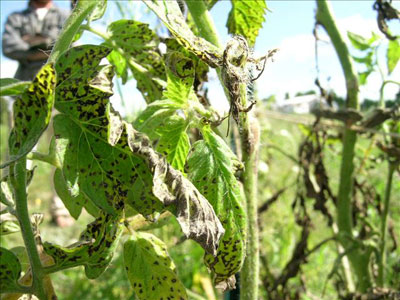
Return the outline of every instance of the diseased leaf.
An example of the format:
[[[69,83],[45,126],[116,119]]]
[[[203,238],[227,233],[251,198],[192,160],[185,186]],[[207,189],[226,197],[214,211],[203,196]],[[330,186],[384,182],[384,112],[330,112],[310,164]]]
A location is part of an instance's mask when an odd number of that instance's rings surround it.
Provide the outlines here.
[[[62,80],[57,87],[57,109],[63,113],[54,118],[54,131],[60,148],[57,152],[61,163],[64,178],[72,195],[83,193],[107,213],[115,215],[126,203],[145,216],[167,209],[174,213],[186,236],[197,241],[210,253],[215,253],[218,242],[224,231],[210,204],[182,174],[171,167],[162,156],[153,149],[148,138],[134,129],[131,125],[123,121],[118,114],[113,111],[108,99],[111,94],[112,69],[107,66],[93,66],[83,67],[79,73],[71,75],[61,73]],[[97,65],[103,56],[108,55],[108,51],[102,51],[103,47],[91,47],[70,49],[62,63],[72,68],[76,61],[80,62],[82,57],[93,56],[92,61],[97,59]]]
[[[27,89],[15,100],[13,109],[14,115],[14,126],[10,134],[9,140],[10,160],[0,166],[2,168],[19,159],[33,149],[41,135],[48,125],[50,121],[54,101],[55,77],[55,72],[53,64],[46,64],[39,72]]]
[[[108,32],[110,39],[107,43],[109,43],[122,49],[126,56],[122,58],[126,60],[126,64],[131,70],[133,75],[137,82],[137,87],[142,93],[146,101],[150,103],[161,98],[163,86],[159,82],[160,79],[165,81],[165,71],[163,61],[158,50],[159,41],[157,35],[149,28],[148,24],[143,23],[133,20],[119,20],[108,25]],[[116,59],[113,59],[109,62],[114,63]]]
[[[156,129],[165,127],[171,117],[179,110],[183,112],[187,105],[190,92],[191,92],[194,78],[194,72],[193,61],[178,52],[171,52],[167,58],[167,87],[163,94],[163,100],[156,101],[147,106],[145,110],[139,115],[134,124],[137,129],[147,134],[152,140],[161,137],[161,133]]]
[[[196,36],[191,30],[187,24],[183,15],[176,1],[169,1],[163,0],[161,1],[145,1],[145,3],[163,22],[180,44],[187,50],[191,52],[211,66],[216,67],[222,65],[222,52],[220,49],[204,39]]]
[[[192,53],[188,51],[182,46],[179,43],[175,38],[169,38],[164,41],[167,47],[167,53],[169,53],[173,51],[177,51],[183,53],[184,57],[189,58],[192,60],[195,66],[195,76],[193,85],[193,89],[196,91],[200,89],[203,83],[207,81],[208,79],[208,74],[209,68],[207,64]]]
[[[0,81],[0,95],[1,97],[6,96],[18,95],[23,93],[28,87],[31,83],[32,82],[26,81],[19,81],[18,79],[10,78],[1,78]]]
[[[265,20],[264,16],[267,9],[266,0],[241,1],[243,0],[231,0],[232,8],[229,14],[227,23],[228,33],[233,34],[240,35],[246,38],[247,41],[250,46],[254,46],[257,37],[260,29],[262,25]]]
[[[6,235],[20,231],[20,228],[18,224],[18,221],[8,220],[4,220],[0,219],[0,235]]]
[[[44,251],[54,259],[56,266],[62,269],[70,268],[81,265],[85,267],[86,276],[90,279],[95,279],[103,273],[111,261],[119,239],[122,233],[122,225],[119,220],[120,216],[114,217],[103,213],[96,220],[89,224],[87,226],[86,230],[82,232],[78,242],[67,247],[63,247],[46,242],[43,245]]]
[[[391,74],[392,72],[395,68],[400,58],[400,45],[399,38],[398,38],[394,40],[389,40],[389,43],[387,51],[387,62],[388,74]]]
[[[0,289],[1,293],[5,293],[14,289],[18,288],[18,280],[20,276],[21,272],[21,266],[19,261],[15,254],[8,250],[4,248],[0,247]]]
[[[242,206],[242,200],[239,185],[234,175],[238,160],[223,140],[214,133],[212,131],[209,126],[205,126],[202,130],[204,140],[198,141],[193,145],[193,149],[188,159],[187,166],[188,175],[191,180],[200,191],[210,202],[214,208],[225,229],[225,233],[219,244],[217,256],[206,254],[204,258],[207,266],[215,275],[214,279],[216,286],[223,289],[234,288],[235,284],[235,279],[234,274],[240,270],[244,260],[245,255],[246,231],[246,225],[245,212]]]
[[[73,218],[78,219],[81,213],[83,206],[85,202],[84,196],[81,194],[76,195],[75,197],[71,196],[65,181],[63,177],[61,169],[56,169],[54,176],[54,187],[58,195],[63,202],[65,206],[68,210],[70,214]]]
[[[190,143],[189,138],[186,132],[188,125],[188,121],[178,115],[174,115],[168,119],[158,131],[161,137],[157,146],[156,150],[160,153],[165,155],[169,164],[174,168],[184,173],[184,167],[186,160],[190,147]]]
[[[185,287],[179,279],[176,273],[174,264],[168,255],[166,245],[152,234],[140,232],[136,232],[133,237],[124,243],[124,263],[128,278],[133,288],[138,299],[148,300],[175,299],[183,300],[187,298]]]

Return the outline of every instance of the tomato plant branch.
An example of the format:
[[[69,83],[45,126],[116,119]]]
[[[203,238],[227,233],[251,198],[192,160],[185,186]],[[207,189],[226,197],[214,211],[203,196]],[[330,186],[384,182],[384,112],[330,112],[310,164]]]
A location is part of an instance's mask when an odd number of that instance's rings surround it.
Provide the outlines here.
[[[337,219],[339,231],[339,239],[346,251],[353,269],[357,277],[358,281],[357,289],[364,293],[371,285],[371,279],[369,269],[369,259],[370,251],[364,251],[360,246],[351,251],[348,251],[354,247],[353,231],[352,206],[351,198],[353,185],[354,159],[354,153],[357,136],[355,131],[346,128],[344,132],[343,143],[342,158],[340,170],[340,180],[337,207]],[[317,1],[317,10],[316,17],[318,24],[323,26],[330,38],[337,54],[343,70],[346,83],[347,97],[346,104],[348,108],[358,109],[359,105],[358,101],[359,93],[358,76],[351,57],[348,48],[337,27],[329,3],[325,0]]]
[[[85,19],[93,10],[97,4],[97,1],[85,0],[80,0],[71,14],[66,21],[59,38],[55,44],[48,60],[48,62],[55,63],[63,52],[67,50],[70,46],[72,42],[82,23]]]
[[[10,178],[13,189],[15,199],[17,216],[21,229],[22,235],[29,259],[33,277],[33,288],[38,298],[42,300],[46,299],[46,292],[43,283],[44,274],[43,269],[37,248],[32,227],[28,210],[26,187],[26,158],[24,157],[10,166]]]
[[[378,284],[382,287],[384,286],[385,280],[386,255],[386,247],[388,226],[387,223],[389,212],[390,198],[394,173],[399,163],[389,161],[389,168],[386,186],[384,202],[384,206],[381,218],[381,235],[380,246],[379,250],[380,254],[378,261]]]
[[[213,21],[207,9],[206,5],[204,1],[186,1],[187,6],[194,21],[199,31],[199,35],[216,46],[221,48],[221,44]]]
[[[246,201],[248,234],[247,239],[246,257],[241,272],[241,299],[258,299],[259,267],[259,240],[258,217],[257,185],[258,177],[257,167],[259,144],[259,127],[258,122],[255,118],[250,119],[248,113],[242,112],[240,116],[239,130],[242,150],[242,160],[245,168],[242,180],[243,184]],[[246,108],[247,104],[247,88],[244,82],[240,86],[241,105]]]
[[[29,160],[35,160],[45,162],[57,168],[61,168],[60,162],[53,156],[55,155],[46,154],[34,151],[29,153],[26,158]]]

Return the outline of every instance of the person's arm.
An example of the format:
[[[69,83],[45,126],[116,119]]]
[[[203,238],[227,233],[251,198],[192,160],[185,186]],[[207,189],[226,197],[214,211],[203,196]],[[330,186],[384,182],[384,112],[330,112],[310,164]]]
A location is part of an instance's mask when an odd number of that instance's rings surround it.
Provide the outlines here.
[[[34,61],[43,60],[49,57],[44,52],[37,49],[33,50],[30,42],[34,41],[33,37],[24,36],[23,38],[21,35],[21,20],[17,14],[13,14],[8,17],[2,39],[2,45],[3,53],[6,57],[23,62],[30,61]]]

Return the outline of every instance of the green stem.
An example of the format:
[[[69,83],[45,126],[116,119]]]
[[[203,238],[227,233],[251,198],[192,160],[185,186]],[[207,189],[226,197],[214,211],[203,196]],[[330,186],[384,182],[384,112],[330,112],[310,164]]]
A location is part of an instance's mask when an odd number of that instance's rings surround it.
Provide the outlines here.
[[[392,186],[394,171],[396,170],[397,164],[389,161],[389,167],[385,193],[384,203],[384,207],[381,218],[381,232],[380,251],[380,255],[378,263],[378,282],[379,286],[384,287],[385,281],[385,277],[386,255],[386,247],[387,227],[387,222],[389,213],[390,197]]]
[[[29,215],[28,209],[26,187],[26,158],[23,157],[14,164],[10,165],[10,177],[13,188],[16,205],[16,213],[21,229],[22,235],[29,259],[33,277],[33,288],[39,299],[43,300],[47,299],[45,290],[43,283],[44,272],[36,245],[33,231]]]
[[[98,1],[86,0],[80,0],[71,14],[66,21],[64,25],[59,38],[54,46],[50,56],[48,60],[49,63],[55,63],[63,52],[65,52],[70,46],[72,42],[82,23],[88,15],[92,12],[96,5]]]
[[[337,207],[337,219],[340,241],[348,255],[351,265],[357,277],[358,282],[357,287],[358,291],[365,292],[371,285],[371,276],[369,270],[369,261],[370,251],[365,251],[358,247],[354,247],[352,209],[352,198],[354,163],[354,151],[357,138],[356,132],[347,128],[344,133],[343,142],[342,158],[340,172],[340,180]],[[351,57],[348,48],[337,27],[329,4],[327,0],[320,0],[315,2],[317,3],[317,12],[316,16],[318,24],[322,25],[328,34],[339,58],[345,78],[347,93],[347,108],[359,109],[359,93],[358,76]]]
[[[221,45],[217,31],[212,18],[211,17],[204,2],[205,1],[199,1],[187,0],[186,3],[192,17],[199,31],[199,35],[204,38],[211,43],[220,48],[221,48]]]
[[[384,89],[387,84],[392,83],[390,84],[395,84],[400,86],[400,82],[391,80],[387,80],[383,82],[380,89],[380,97],[379,104],[380,102],[380,107],[383,108],[385,107],[384,93]]]
[[[259,144],[259,128],[257,119],[250,119],[247,113],[241,113],[239,127],[242,152],[242,160],[244,164],[243,184],[246,201],[247,219],[247,240],[246,257],[241,272],[241,285],[240,289],[241,295],[241,299],[246,300],[258,299],[259,269],[259,239],[258,216],[258,209],[257,188],[258,176],[257,167]],[[241,104],[245,108],[247,105],[247,91],[246,84],[240,84]]]
[[[38,152],[31,152],[27,155],[27,159],[30,160],[35,160],[44,162],[48,163],[53,166],[57,168],[61,168],[61,166],[58,160],[53,156],[55,155],[51,155]]]

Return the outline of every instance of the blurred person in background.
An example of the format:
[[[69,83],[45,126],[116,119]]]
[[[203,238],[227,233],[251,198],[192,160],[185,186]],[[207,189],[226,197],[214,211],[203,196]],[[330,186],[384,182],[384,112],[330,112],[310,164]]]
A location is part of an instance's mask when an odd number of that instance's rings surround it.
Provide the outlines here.
[[[14,77],[21,80],[32,80],[41,67],[46,61],[53,45],[59,34],[63,25],[69,14],[70,13],[55,6],[52,0],[30,0],[27,9],[20,12],[13,13],[8,17],[2,39],[3,46],[3,54],[8,58],[19,61],[19,66]]]
[[[4,55],[9,58],[18,61],[19,65],[16,73],[14,77],[19,80],[28,81],[33,80],[40,68],[45,64],[53,46],[61,31],[63,25],[69,15],[68,11],[60,9],[54,4],[52,0],[30,0],[28,4],[28,8],[22,11],[12,13],[8,18],[5,25],[5,29],[2,38],[2,50]],[[72,224],[72,219],[59,197],[55,195],[51,199],[50,212],[53,220],[58,226],[63,227],[68,226]]]

